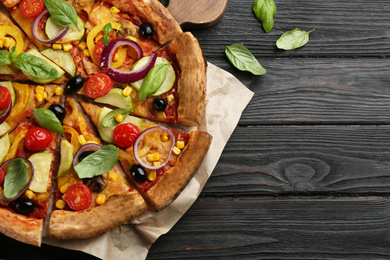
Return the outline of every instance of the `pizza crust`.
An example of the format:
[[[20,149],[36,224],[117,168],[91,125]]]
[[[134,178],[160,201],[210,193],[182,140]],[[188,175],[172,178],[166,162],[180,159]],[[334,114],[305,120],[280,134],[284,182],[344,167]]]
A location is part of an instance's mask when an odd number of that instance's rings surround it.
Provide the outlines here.
[[[5,235],[24,243],[29,244],[36,246],[40,246],[42,237],[43,219],[29,218],[23,215],[11,212],[10,210],[4,208],[0,208],[0,220],[1,218],[0,232]]]
[[[176,21],[169,12],[161,3],[156,0],[134,0],[130,1],[124,0],[104,0],[109,3],[115,6],[119,9],[126,12],[137,15],[139,17],[144,21],[150,23],[154,30],[153,39],[155,39],[160,45],[164,45],[170,42],[178,35],[182,32],[180,25]]]
[[[58,239],[83,239],[95,237],[108,231],[124,223],[129,222],[146,210],[147,206],[141,195],[135,191],[132,191],[125,195],[113,196],[103,205],[84,211],[76,211],[56,210],[52,213],[49,226],[49,233],[50,237]]]
[[[146,196],[156,209],[160,211],[173,202],[180,193],[182,191],[198,169],[202,161],[208,150],[212,140],[212,136],[205,132],[197,131],[192,131],[190,134],[189,142],[183,150],[174,167],[164,173],[163,177],[152,187],[145,193]]]
[[[177,94],[178,103],[177,112],[177,119],[178,123],[190,126],[199,126],[204,116],[206,103],[207,72],[206,63],[201,49],[197,40],[190,32],[186,32],[179,35],[169,46],[169,50],[175,57],[179,71]]]

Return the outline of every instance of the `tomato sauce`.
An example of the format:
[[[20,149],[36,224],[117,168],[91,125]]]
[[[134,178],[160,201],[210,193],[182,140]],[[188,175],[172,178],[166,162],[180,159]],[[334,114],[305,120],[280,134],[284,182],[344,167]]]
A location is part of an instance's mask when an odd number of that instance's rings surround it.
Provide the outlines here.
[[[40,219],[44,219],[46,217],[48,208],[47,207],[47,202],[41,202],[35,201],[35,207],[33,211],[27,214],[27,217],[35,218]]]

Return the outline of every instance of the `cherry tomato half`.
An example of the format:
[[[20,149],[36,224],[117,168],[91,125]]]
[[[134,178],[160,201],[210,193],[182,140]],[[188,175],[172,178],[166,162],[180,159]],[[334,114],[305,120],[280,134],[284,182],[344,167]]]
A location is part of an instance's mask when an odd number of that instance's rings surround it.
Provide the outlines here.
[[[25,146],[27,150],[34,152],[41,151],[45,149],[49,146],[53,139],[53,135],[47,130],[43,128],[39,127],[35,127],[30,129],[29,129],[26,134],[25,141]]]
[[[130,123],[125,123],[127,124],[121,124],[115,127],[113,134],[114,144],[121,148],[127,148],[132,146],[136,138],[139,134],[139,130],[138,127]]]
[[[100,62],[102,53],[104,49],[106,46],[103,42],[103,38],[100,38],[96,43],[94,50],[94,54],[98,61]],[[110,42],[115,38],[111,35],[109,35],[110,40],[108,41]],[[115,51],[114,56],[116,52],[117,51]]]
[[[0,185],[2,185],[4,181],[6,173],[7,173],[5,169],[4,170],[4,166],[0,171]]]
[[[44,8],[44,4],[43,0],[23,0],[20,5],[19,8],[22,15],[27,18],[34,18],[38,16],[43,10]]]
[[[94,98],[98,98],[103,96],[108,93],[111,88],[113,87],[113,83],[108,75],[101,73],[100,74],[96,74],[90,77],[87,82],[86,87],[86,92],[89,97]]]
[[[91,205],[92,201],[92,196],[91,192],[88,187],[85,184],[81,183],[76,183],[68,188],[67,192],[66,190],[65,200],[71,209],[76,210],[82,210],[86,209]]]
[[[6,87],[0,87],[0,110],[6,109],[11,101],[11,95],[9,91]]]

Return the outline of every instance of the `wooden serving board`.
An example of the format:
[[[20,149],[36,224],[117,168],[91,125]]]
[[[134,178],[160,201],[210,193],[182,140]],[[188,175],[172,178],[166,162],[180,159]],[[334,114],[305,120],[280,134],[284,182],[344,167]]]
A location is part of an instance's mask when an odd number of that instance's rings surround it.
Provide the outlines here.
[[[178,22],[182,28],[203,28],[212,26],[220,20],[226,8],[227,2],[229,0],[164,0],[160,0],[161,3],[165,5],[172,15]]]

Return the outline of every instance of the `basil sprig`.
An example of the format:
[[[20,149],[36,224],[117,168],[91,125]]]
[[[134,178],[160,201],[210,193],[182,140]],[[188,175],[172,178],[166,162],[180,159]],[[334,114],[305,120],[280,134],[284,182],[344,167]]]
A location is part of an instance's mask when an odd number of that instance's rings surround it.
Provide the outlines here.
[[[44,128],[48,130],[56,133],[63,134],[65,133],[64,129],[61,123],[57,117],[51,110],[44,108],[40,108],[36,109],[33,105],[34,115],[39,125]]]
[[[226,47],[225,52],[227,57],[232,64],[238,69],[244,71],[248,71],[255,75],[262,75],[266,73],[266,71],[248,49],[242,44],[234,44]]]
[[[112,31],[112,27],[111,23],[107,23],[103,28],[104,36],[102,38],[103,43],[107,46],[109,45],[110,37],[108,36],[111,32]]]
[[[119,156],[119,148],[113,145],[104,146],[97,151],[84,158],[81,162],[74,167],[74,169],[77,174],[79,178],[91,178],[105,173],[110,171],[114,167],[118,160]]]
[[[276,45],[279,49],[290,50],[296,49],[301,47],[305,45],[309,40],[309,34],[314,31],[314,29],[310,31],[307,32],[298,28],[295,29],[287,32],[286,32],[277,40]]]
[[[44,3],[55,22],[59,25],[65,27],[77,27],[77,15],[76,11],[69,3],[64,0],[44,0]]]
[[[44,60],[28,53],[22,53],[12,60],[12,63],[18,68],[29,75],[34,77],[37,78],[60,78],[61,76],[57,69],[55,68]]]
[[[7,65],[12,63],[12,61],[10,53],[4,50],[0,50],[0,67],[4,65]]]
[[[138,100],[142,100],[158,91],[158,90],[164,82],[166,78],[167,72],[167,67],[172,63],[163,63],[165,64],[160,64],[153,67],[148,73],[144,79],[142,85],[138,94]]]
[[[276,6],[273,0],[255,0],[253,6],[253,10],[258,20],[261,22],[264,29],[266,33],[270,32],[273,28],[274,22],[273,18],[276,13]]]
[[[10,162],[10,163],[7,170],[7,173],[4,180],[4,197],[7,198],[12,198],[16,196],[27,184],[28,180],[28,165],[22,158],[18,158]]]

